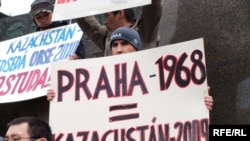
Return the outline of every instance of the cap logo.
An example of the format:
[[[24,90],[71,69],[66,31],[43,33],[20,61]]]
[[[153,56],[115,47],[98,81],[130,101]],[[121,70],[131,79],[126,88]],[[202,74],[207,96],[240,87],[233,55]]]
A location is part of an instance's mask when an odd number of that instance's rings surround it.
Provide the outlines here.
[[[136,44],[138,44],[139,43],[137,39],[135,39],[132,41]]]
[[[119,38],[117,37],[121,38],[122,37],[121,33],[117,33],[113,35],[112,34],[111,38]]]

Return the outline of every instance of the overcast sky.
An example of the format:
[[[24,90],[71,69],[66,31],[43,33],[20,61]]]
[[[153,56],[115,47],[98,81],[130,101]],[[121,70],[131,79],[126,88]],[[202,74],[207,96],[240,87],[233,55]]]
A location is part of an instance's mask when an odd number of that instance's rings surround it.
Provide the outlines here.
[[[5,14],[10,16],[14,16],[28,13],[30,11],[30,7],[31,3],[35,0],[1,0],[1,4],[0,11],[1,12]]]

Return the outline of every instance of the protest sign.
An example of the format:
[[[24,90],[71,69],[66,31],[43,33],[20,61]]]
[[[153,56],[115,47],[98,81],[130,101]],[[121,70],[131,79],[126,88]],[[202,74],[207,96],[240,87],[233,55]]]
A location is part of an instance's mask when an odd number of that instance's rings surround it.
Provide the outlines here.
[[[82,36],[82,32],[77,24],[70,24],[72,25],[63,26],[47,30],[40,31],[16,38],[5,41],[0,43],[1,52],[0,53],[0,103],[12,102],[26,100],[35,98],[40,97],[46,95],[47,89],[50,85],[50,63],[54,61],[63,60],[67,60],[75,51],[80,41]]]
[[[151,0],[56,0],[52,19],[54,21],[72,19],[89,16],[113,11],[134,7],[151,4]]]
[[[60,141],[63,140],[109,141],[142,140],[162,140],[166,141],[187,140],[197,140],[204,141],[208,140],[209,112],[204,103],[204,96],[208,94],[206,69],[203,39],[198,39],[190,41],[131,53],[113,56],[71,61],[69,67],[61,67],[65,62],[59,61],[52,63],[52,70],[51,85],[57,94],[55,98],[50,104],[50,116],[49,121],[54,133],[54,140]]]

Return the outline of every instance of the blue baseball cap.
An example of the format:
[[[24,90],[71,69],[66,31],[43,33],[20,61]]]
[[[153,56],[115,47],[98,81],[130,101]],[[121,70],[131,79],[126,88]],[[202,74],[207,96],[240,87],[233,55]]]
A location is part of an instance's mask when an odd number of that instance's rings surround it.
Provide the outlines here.
[[[122,27],[118,28],[114,31],[112,33],[110,39],[110,47],[111,47],[113,42],[116,40],[124,40],[128,42],[137,50],[142,50],[141,42],[140,37],[138,33],[135,29],[128,27]]]

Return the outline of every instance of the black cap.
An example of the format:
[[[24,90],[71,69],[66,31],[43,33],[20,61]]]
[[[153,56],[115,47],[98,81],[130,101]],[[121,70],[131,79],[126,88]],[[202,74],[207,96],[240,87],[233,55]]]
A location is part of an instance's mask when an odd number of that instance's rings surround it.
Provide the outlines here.
[[[35,0],[31,5],[31,9],[30,13],[33,17],[37,14],[41,12],[49,12],[53,11],[53,5],[51,1],[49,0]]]

